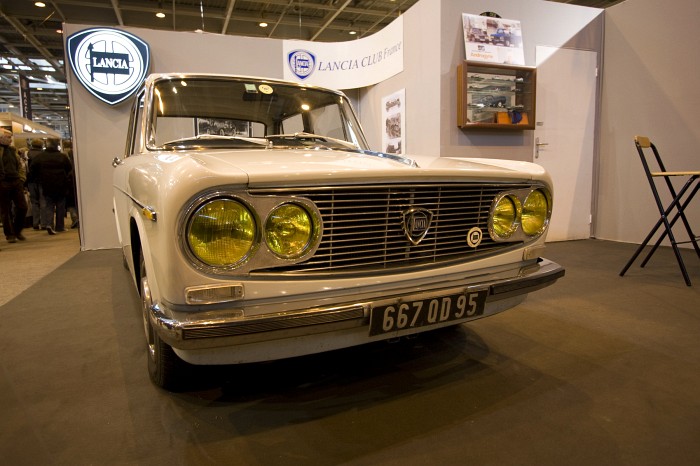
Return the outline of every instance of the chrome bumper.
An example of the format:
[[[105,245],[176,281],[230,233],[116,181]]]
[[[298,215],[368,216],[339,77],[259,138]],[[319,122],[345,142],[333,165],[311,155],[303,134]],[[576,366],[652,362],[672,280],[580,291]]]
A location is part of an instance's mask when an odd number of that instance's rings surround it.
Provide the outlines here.
[[[227,310],[196,313],[192,312],[167,313],[162,303],[151,305],[150,316],[152,325],[164,342],[176,348],[185,350],[220,347],[315,334],[368,326],[371,308],[404,299],[416,299],[479,290],[487,290],[486,311],[483,315],[454,322],[461,323],[494,314],[507,309],[520,302],[511,298],[523,298],[530,292],[549,286],[565,274],[564,268],[546,259],[539,258],[534,264],[523,267],[510,277],[480,281],[472,277],[467,279],[447,281],[428,289],[369,297],[341,305],[309,307],[292,311],[247,317],[241,310]],[[514,303],[499,307],[498,301]],[[166,314],[177,315],[182,318],[171,318]]]

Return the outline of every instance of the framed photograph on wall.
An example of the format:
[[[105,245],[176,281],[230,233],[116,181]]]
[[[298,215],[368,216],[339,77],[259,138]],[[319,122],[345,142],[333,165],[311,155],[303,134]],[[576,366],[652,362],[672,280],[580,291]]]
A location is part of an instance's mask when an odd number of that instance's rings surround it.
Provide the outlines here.
[[[472,61],[482,61],[496,63],[520,65],[525,65],[524,57],[522,33],[520,21],[479,15],[474,15],[463,13],[462,17],[465,47],[465,59]]]
[[[405,143],[405,89],[402,89],[382,99],[382,113],[384,125],[382,132],[382,151],[386,153],[395,154],[404,154],[406,150]]]

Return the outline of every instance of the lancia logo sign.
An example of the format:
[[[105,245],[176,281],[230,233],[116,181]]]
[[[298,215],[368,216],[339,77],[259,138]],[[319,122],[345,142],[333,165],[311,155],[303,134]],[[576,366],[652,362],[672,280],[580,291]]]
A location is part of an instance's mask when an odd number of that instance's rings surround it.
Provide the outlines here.
[[[150,64],[150,55],[148,45],[136,36],[120,30],[108,28],[92,28],[75,33],[67,38],[67,56],[74,74],[85,88],[99,99],[111,105],[124,101],[136,91],[146,77]]]
[[[310,76],[314,71],[316,63],[316,58],[311,52],[304,50],[294,50],[288,54],[288,64],[292,72],[299,78],[303,80]]]
[[[426,209],[422,208],[412,208],[403,212],[403,228],[406,236],[412,244],[417,245],[422,241],[428,232],[433,218],[433,213]]]

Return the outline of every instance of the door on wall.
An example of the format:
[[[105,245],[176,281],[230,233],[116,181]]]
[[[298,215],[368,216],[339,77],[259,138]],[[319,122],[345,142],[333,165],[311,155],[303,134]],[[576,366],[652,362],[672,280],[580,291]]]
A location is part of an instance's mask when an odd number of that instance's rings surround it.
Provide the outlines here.
[[[553,212],[547,239],[551,241],[586,239],[591,236],[594,138],[597,74],[597,52],[537,46],[536,53],[537,69],[536,116],[534,162],[543,166],[551,175],[554,185],[554,201]]]

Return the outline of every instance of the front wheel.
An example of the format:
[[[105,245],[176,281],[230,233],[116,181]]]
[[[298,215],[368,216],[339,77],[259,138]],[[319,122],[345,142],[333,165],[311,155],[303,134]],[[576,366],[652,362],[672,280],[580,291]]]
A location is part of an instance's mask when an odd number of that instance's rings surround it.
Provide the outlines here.
[[[172,348],[161,339],[153,327],[150,320],[150,314],[153,302],[143,255],[140,257],[140,271],[141,275],[140,286],[142,309],[142,315],[147,345],[148,361],[148,370],[150,378],[155,385],[170,391],[177,391],[183,387],[185,375],[189,365],[178,357]]]

